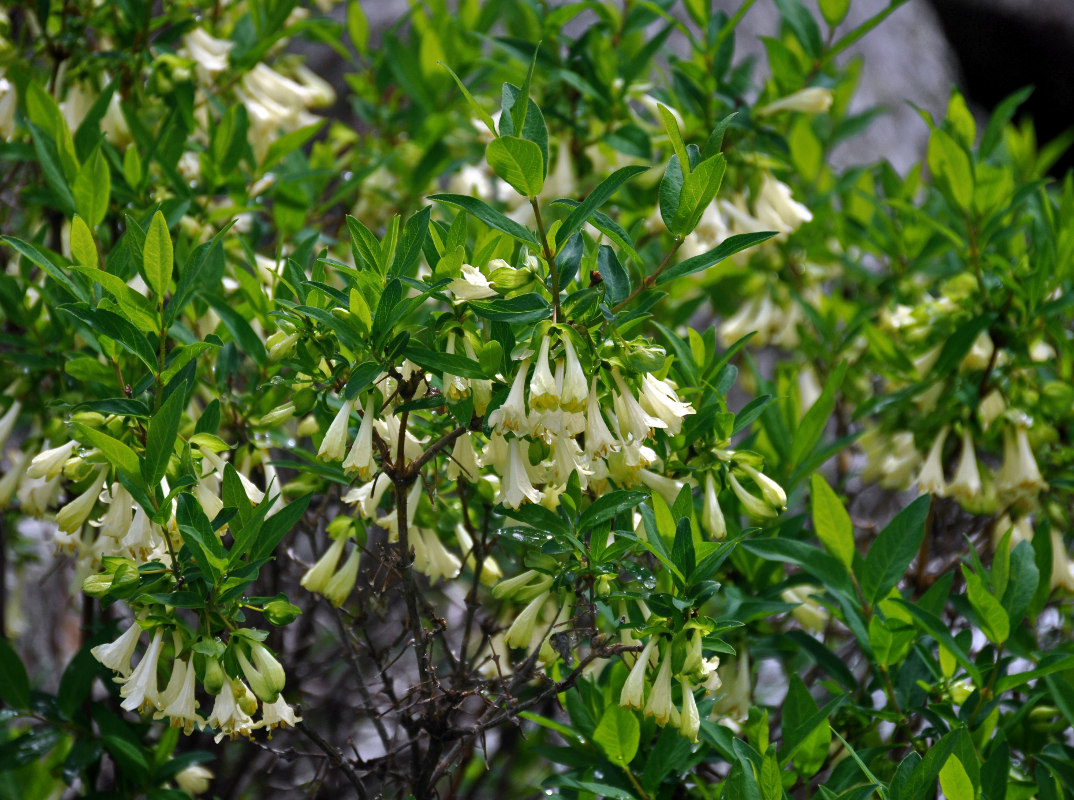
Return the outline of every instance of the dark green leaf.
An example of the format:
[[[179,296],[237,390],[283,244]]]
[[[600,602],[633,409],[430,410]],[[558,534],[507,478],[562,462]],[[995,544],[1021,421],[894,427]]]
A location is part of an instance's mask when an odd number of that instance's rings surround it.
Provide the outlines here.
[[[668,269],[656,279],[656,285],[660,285],[681,276],[705,270],[721,262],[732,255],[761,243],[777,235],[777,232],[759,232],[733,235],[724,240],[720,245],[708,252],[682,261]]]
[[[576,523],[576,528],[579,532],[584,533],[600,523],[613,518],[622,512],[635,507],[649,497],[647,493],[638,491],[622,490],[617,490],[601,496],[582,512]]]
[[[646,166],[628,166],[617,170],[604,180],[578,205],[574,209],[564,222],[556,234],[556,248],[560,248],[567,239],[576,232],[580,230],[596,210],[600,208],[621,186],[633,177],[648,170]]]
[[[252,329],[249,322],[228,302],[217,295],[204,291],[200,295],[214,310],[242,353],[248,356],[260,367],[267,366],[267,353],[263,341]]]
[[[437,373],[447,373],[465,378],[478,379],[484,379],[488,378],[478,362],[464,356],[428,350],[416,343],[412,342],[406,348],[407,358],[425,369]]]
[[[165,474],[170,459],[173,453],[186,399],[186,391],[175,390],[161,406],[150,421],[147,432],[145,457],[142,463],[142,475],[147,485],[151,487],[158,485]]]
[[[250,562],[256,562],[269,557],[282,539],[302,517],[308,506],[313,494],[308,494],[286,505],[283,509],[268,517],[261,526],[260,532],[250,551]],[[270,504],[271,498],[267,496],[262,502]]]
[[[879,535],[871,545],[864,561],[861,578],[861,588],[867,603],[874,605],[886,596],[904,575],[908,566],[918,551],[924,536],[924,527],[931,501],[930,496],[921,496],[898,514]]]
[[[62,310],[86,324],[94,333],[107,336],[136,356],[153,372],[157,373],[157,357],[145,334],[124,318],[104,309],[93,309],[83,304],[59,306]]]
[[[430,196],[430,199],[442,203],[459,207],[490,227],[507,234],[529,246],[535,250],[539,248],[539,244],[534,234],[524,227],[494,209],[486,203],[476,198],[454,194],[438,194]]]
[[[0,637],[0,699],[13,708],[20,709],[28,708],[30,703],[29,680],[27,672],[20,658],[6,639]]]
[[[471,301],[468,306],[474,313],[483,318],[491,320],[521,324],[540,321],[550,316],[551,309],[547,301],[540,295],[536,293],[527,293],[513,298]]]
[[[421,256],[422,248],[428,234],[429,223],[431,214],[431,207],[427,206],[409,218],[405,224],[389,271],[389,275],[397,277],[410,274]]]
[[[629,275],[620,263],[613,248],[603,244],[599,247],[597,259],[597,267],[605,285],[605,295],[609,303],[613,305],[620,303],[628,297],[631,290],[631,285]]]
[[[201,507],[193,495],[182,492],[177,499],[176,521],[183,540],[208,580],[216,584],[227,564],[227,554],[217,533],[212,530],[211,524]]]

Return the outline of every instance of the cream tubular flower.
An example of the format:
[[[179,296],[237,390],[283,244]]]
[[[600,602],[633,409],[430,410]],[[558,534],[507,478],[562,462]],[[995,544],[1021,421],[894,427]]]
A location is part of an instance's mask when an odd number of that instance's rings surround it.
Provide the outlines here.
[[[770,174],[766,174],[761,187],[760,194],[755,207],[755,212],[758,220],[783,232],[789,233],[795,231],[803,224],[811,221],[813,217],[808,208],[793,199],[790,187],[775,178]]]
[[[808,87],[764,106],[754,112],[756,116],[760,117],[784,111],[791,111],[812,114],[826,113],[832,105],[833,97],[831,90],[819,87]]]
[[[525,402],[525,390],[527,374],[529,369],[529,359],[522,361],[508,396],[502,405],[491,413],[488,418],[489,425],[501,434],[509,430],[517,433],[524,430],[528,429],[527,414]]]
[[[957,499],[961,502],[969,502],[979,497],[982,489],[982,484],[978,468],[974,444],[968,425],[962,430],[962,449],[960,461],[954,478],[947,488],[948,495]]]
[[[158,701],[157,674],[157,664],[162,646],[163,628],[157,628],[148,649],[131,674],[122,683],[120,694],[124,699],[120,706],[125,710],[136,711],[156,705]]]
[[[766,475],[747,464],[738,464],[739,468],[743,470],[757,485],[761,489],[764,500],[776,510],[786,510],[787,498],[785,492],[779,484]]]
[[[470,379],[469,383],[472,394],[474,406],[474,411],[479,415],[484,415],[486,411],[492,395],[492,384],[490,380],[474,379]],[[466,356],[472,360],[477,361],[478,358],[467,337],[463,336],[463,345]]]
[[[706,530],[716,539],[724,539],[727,531],[725,518],[719,504],[713,472],[706,473],[703,504],[702,523]]]
[[[352,401],[344,400],[323,439],[317,455],[318,459],[326,461],[340,461],[345,457],[349,420],[353,405]]]
[[[919,490],[924,493],[934,494],[943,497],[946,487],[944,474],[943,449],[949,430],[948,426],[944,426],[939,433],[931,447],[917,479]]]
[[[255,727],[263,727],[270,731],[274,729],[285,725],[293,727],[303,719],[295,715],[294,710],[281,695],[274,702],[262,704],[262,719]]]
[[[229,53],[234,46],[233,42],[214,38],[202,28],[196,28],[183,36],[183,44],[187,56],[196,62],[196,72],[200,82],[204,84],[211,83],[214,76],[227,69]]]
[[[22,408],[22,403],[16,399],[0,419],[0,451],[2,451],[14,427],[15,423]]]
[[[315,593],[322,593],[325,587],[335,571],[345,546],[346,536],[334,540],[329,548],[315,564],[306,572],[299,584],[308,591]]]
[[[559,401],[560,407],[566,412],[581,412],[585,407],[587,399],[587,387],[585,375],[580,364],[577,354],[569,336],[563,335],[562,340],[565,353],[563,383]]]
[[[190,734],[200,719],[196,713],[195,684],[196,672],[189,660],[185,662],[176,661],[174,669],[177,671],[182,669],[183,679],[180,690],[172,702],[162,710],[164,715],[169,716],[171,728],[182,728],[186,734]]]
[[[6,141],[10,141],[16,132],[17,126],[16,115],[18,104],[17,86],[0,73],[0,136]]]
[[[541,499],[541,493],[533,487],[528,474],[528,455],[521,452],[520,440],[512,438],[509,444],[509,457],[508,468],[504,476],[499,498],[505,507],[513,509],[519,508],[523,502],[527,500],[532,503],[538,503]]]
[[[667,428],[667,423],[660,419],[649,415],[642,407],[635,397],[617,369],[613,369],[612,374],[619,391],[614,396],[613,403],[619,427],[620,436],[627,441],[641,442],[650,436],[653,428]]]
[[[550,336],[546,334],[541,341],[533,375],[530,382],[530,408],[536,411],[555,410],[559,404],[559,394],[554,376],[550,369],[548,356],[550,345]]]
[[[817,633],[822,632],[826,626],[830,615],[828,610],[811,597],[820,590],[813,586],[796,586],[783,590],[781,597],[784,602],[798,604],[791,613],[800,624],[807,630]]]
[[[76,442],[72,440],[64,444],[41,452],[31,462],[26,474],[30,478],[39,478],[52,479],[59,475],[65,463],[72,455]]]
[[[1031,496],[1047,486],[1042,477],[1028,441],[1027,432],[1023,426],[1007,426],[1004,432],[1004,462],[996,477],[996,488],[1002,494],[1016,497]]]
[[[91,484],[83,493],[60,509],[56,516],[56,523],[60,530],[68,533],[72,533],[82,526],[88,518],[94,507],[101,493],[105,480],[105,471],[100,469]]]
[[[683,706],[681,711],[679,733],[691,742],[697,742],[700,725],[700,718],[693,692],[693,688],[687,679],[681,677],[680,681],[683,697]]]
[[[193,764],[176,773],[175,780],[179,788],[195,796],[205,793],[209,788],[210,782],[215,776],[211,770],[199,764]]]
[[[663,498],[669,506],[673,505],[684,485],[684,481],[678,481],[643,468],[638,470],[637,476],[640,481]]]
[[[461,377],[444,372],[442,375],[442,382],[444,393],[451,402],[458,402],[464,399],[470,395],[470,390],[469,381]],[[453,333],[448,336],[446,347],[446,353],[451,354],[455,354],[455,334]]]
[[[367,401],[363,416],[354,442],[342,466],[345,471],[355,471],[359,479],[366,480],[376,469],[376,464],[372,450],[372,437],[375,400],[372,392]]]
[[[221,690],[217,697],[212,710],[207,720],[209,725],[220,730],[221,736],[227,735],[233,738],[236,734],[248,736],[253,729],[253,721],[249,714],[241,708],[236,700],[231,680],[225,679]]]
[[[543,606],[551,596],[550,592],[544,591],[532,600],[529,603],[517,617],[508,629],[504,637],[504,641],[507,646],[515,648],[524,648],[528,646],[533,636],[534,629],[540,612]]]
[[[91,655],[103,665],[125,677],[129,676],[131,672],[130,663],[140,638],[142,631],[138,623],[134,622],[113,642],[96,646],[90,650]]]
[[[474,482],[478,477],[479,469],[472,441],[471,433],[467,431],[456,439],[446,469],[447,477],[451,480],[456,480],[461,477],[467,482]]]
[[[602,415],[596,392],[596,376],[591,381],[586,407],[585,452],[592,458],[603,457],[620,449],[620,445],[611,432]]]
[[[653,635],[645,645],[630,671],[622,689],[619,702],[620,706],[636,708],[640,710],[643,706],[644,696],[645,678],[651,654],[657,638]]]
[[[326,583],[322,595],[337,608],[343,604],[353,590],[356,583],[361,553],[359,548],[353,547],[343,567]]]
[[[642,391],[640,397],[642,407],[650,414],[663,421],[670,435],[677,435],[681,430],[683,417],[695,413],[694,408],[688,403],[681,402],[673,388],[667,382],[654,378],[651,373],[646,373],[642,382]]]
[[[765,501],[749,493],[737,480],[733,473],[729,473],[730,482],[732,490],[750,516],[761,519],[770,519],[778,516],[777,512]]]
[[[653,684],[649,697],[643,712],[645,716],[653,716],[656,722],[661,726],[666,725],[673,715],[673,707],[671,699],[671,646],[665,647],[665,653],[656,679]]]
[[[487,278],[474,266],[467,264],[462,264],[462,276],[451,281],[445,288],[454,295],[453,304],[469,301],[484,299],[497,296],[497,292]]]

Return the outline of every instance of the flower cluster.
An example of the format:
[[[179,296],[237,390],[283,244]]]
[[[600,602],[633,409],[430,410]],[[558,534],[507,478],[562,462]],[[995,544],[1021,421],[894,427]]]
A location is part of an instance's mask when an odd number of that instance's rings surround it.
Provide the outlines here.
[[[169,724],[189,734],[196,728],[216,731],[218,740],[224,737],[251,736],[254,731],[263,728],[270,731],[282,725],[295,725],[300,719],[281,694],[285,684],[284,669],[268,648],[255,638],[234,636],[228,649],[238,667],[234,675],[227,674],[220,657],[204,654],[205,650],[222,650],[216,641],[207,648],[194,648],[195,642],[185,643],[179,628],[172,630],[171,655],[166,657],[165,628],[157,627],[153,630],[150,643],[132,671],[131,663],[144,629],[136,620],[113,642],[93,647],[90,653],[102,664],[118,674],[117,680],[124,710],[146,713],[153,711],[155,719],[169,719]],[[199,682],[206,694],[215,697],[209,716],[200,715],[196,689]],[[164,688],[160,688],[158,673],[170,661],[169,676]],[[253,720],[260,706],[261,719]]]

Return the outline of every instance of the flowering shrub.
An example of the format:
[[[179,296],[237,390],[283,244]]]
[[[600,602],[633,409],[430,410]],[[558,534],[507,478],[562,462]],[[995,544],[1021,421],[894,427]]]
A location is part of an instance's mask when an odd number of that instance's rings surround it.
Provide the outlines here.
[[[4,23],[0,109],[5,369],[0,490],[6,557],[32,551],[44,533],[84,612],[60,678],[22,644],[36,597],[15,562],[0,646],[0,769],[33,796],[185,796],[327,791],[368,796],[487,796],[506,786],[563,797],[934,797],[1057,797],[1074,788],[1069,750],[1074,655],[1061,609],[1074,584],[1068,553],[1072,184],[1044,181],[1053,154],[1011,121],[1021,97],[1008,101],[981,134],[958,93],[931,132],[926,164],[901,177],[884,163],[837,172],[826,155],[870,120],[847,115],[856,71],[836,58],[901,3],[848,30],[846,1],[822,0],[819,21],[796,0],[780,0],[781,30],[765,42],[771,75],[762,80],[732,58],[738,21],[701,3],[581,4],[549,8],[514,2],[417,5],[375,45],[361,3],[346,5],[344,22],[289,1],[225,5],[15,5]],[[288,47],[299,39],[326,44],[348,71],[335,86]],[[661,55],[674,36],[683,55]]]

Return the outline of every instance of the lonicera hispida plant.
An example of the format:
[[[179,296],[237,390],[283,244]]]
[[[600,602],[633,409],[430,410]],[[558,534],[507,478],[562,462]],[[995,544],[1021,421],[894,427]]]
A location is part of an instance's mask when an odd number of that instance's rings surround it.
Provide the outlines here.
[[[1062,622],[1064,500],[1070,193],[1045,187],[1031,140],[998,115],[979,145],[957,102],[932,135],[929,182],[881,167],[836,172],[824,156],[869,120],[846,115],[856,68],[834,58],[900,4],[894,2],[858,30],[840,29],[849,3],[822,2],[819,22],[799,2],[781,1],[781,29],[765,44],[772,75],[763,85],[733,59],[735,26],[753,3],[728,16],[696,2],[548,7],[520,3],[424,4],[372,42],[362,5],[349,4],[343,26],[289,1],[176,8],[18,5],[7,16],[1,97],[7,266],[0,295],[10,355],[2,438],[12,443],[0,481],[7,545],[25,547],[35,534],[19,521],[44,518],[83,598],[83,641],[57,685],[30,678],[15,648],[0,644],[5,722],[0,766],[20,793],[167,797],[283,790],[425,797],[516,791],[573,797],[895,796],[1052,797],[1071,789],[1064,729],[1071,713],[1067,625]],[[853,520],[820,468],[860,434],[864,419],[891,442],[863,477],[963,499],[969,452],[981,487],[965,508],[990,515],[1000,543],[959,547],[943,507],[918,498],[894,516],[862,505],[849,456],[831,474],[852,499]],[[331,43],[343,60],[352,128],[315,116],[337,93],[285,47],[297,36]],[[975,453],[984,442],[1008,449],[988,492]],[[795,350],[769,371],[742,358],[745,344]],[[896,431],[909,429],[931,473],[904,468]],[[756,398],[728,403],[739,369],[743,362]],[[931,553],[941,541],[962,571],[936,570]],[[950,483],[945,433],[963,439]],[[671,36],[684,35],[686,54],[657,60]],[[575,37],[563,27],[586,9],[596,17]],[[982,332],[995,347],[972,362]]]

